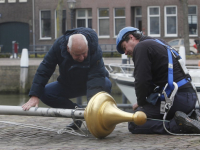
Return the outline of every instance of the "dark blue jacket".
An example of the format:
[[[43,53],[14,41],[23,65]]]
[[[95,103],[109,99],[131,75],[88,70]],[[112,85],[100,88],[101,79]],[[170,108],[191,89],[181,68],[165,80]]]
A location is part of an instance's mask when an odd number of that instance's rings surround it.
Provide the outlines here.
[[[57,39],[49,51],[44,58],[36,72],[31,89],[28,96],[35,96],[39,97],[41,96],[45,86],[50,78],[54,72],[57,65],[59,66],[59,71],[60,75],[57,79],[59,83],[60,83],[66,87],[76,90],[85,88],[87,91],[87,96],[88,100],[94,95],[98,92],[105,91],[105,78],[108,74],[104,66],[104,63],[102,59],[102,51],[98,43],[98,39],[97,35],[95,31],[89,28],[78,28],[66,31],[65,35],[64,35]],[[67,51],[67,45],[69,36],[73,34],[79,34],[77,33],[83,34],[86,38],[88,42],[88,57],[82,62],[78,62],[74,61],[70,54]]]

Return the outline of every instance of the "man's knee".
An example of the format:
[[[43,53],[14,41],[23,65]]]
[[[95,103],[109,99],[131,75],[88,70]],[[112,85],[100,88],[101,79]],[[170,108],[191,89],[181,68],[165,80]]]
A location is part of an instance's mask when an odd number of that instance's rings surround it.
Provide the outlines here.
[[[137,124],[136,126],[133,122],[128,122],[128,128],[129,132],[133,133],[135,128],[136,128]]]

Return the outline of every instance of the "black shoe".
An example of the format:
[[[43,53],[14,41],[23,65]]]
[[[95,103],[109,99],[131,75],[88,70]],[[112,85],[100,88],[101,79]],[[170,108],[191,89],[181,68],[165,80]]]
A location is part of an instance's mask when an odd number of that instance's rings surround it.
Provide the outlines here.
[[[179,126],[181,128],[182,132],[187,133],[200,133],[200,122],[199,122],[196,120],[194,120],[190,118],[184,113],[180,111],[178,111],[175,113],[175,117],[174,118],[176,122]]]
[[[200,122],[200,114],[199,110],[194,110],[191,116],[191,118],[196,120]]]
[[[82,121],[78,120],[66,126],[75,130],[78,130],[78,127],[81,128],[81,125],[82,125]],[[75,124],[77,124],[75,125]],[[78,125],[76,126],[76,125]],[[77,126],[79,126],[77,127]]]

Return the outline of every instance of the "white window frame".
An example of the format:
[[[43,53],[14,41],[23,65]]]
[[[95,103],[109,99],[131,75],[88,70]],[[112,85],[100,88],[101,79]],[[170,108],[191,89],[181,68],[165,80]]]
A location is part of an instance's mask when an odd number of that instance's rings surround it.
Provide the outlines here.
[[[147,13],[148,19],[148,35],[154,37],[160,37],[161,36],[160,32],[161,32],[160,17],[160,6],[149,6],[148,9]],[[151,34],[150,31],[150,18],[153,17],[158,17],[159,19],[159,34]],[[155,15],[150,15],[150,8],[158,8],[159,10],[159,14]]]
[[[40,10],[39,13],[39,25],[40,29],[39,27],[40,31],[40,40],[51,40],[53,38],[51,37],[42,37],[41,26],[42,26],[41,23],[41,12],[44,11],[50,11],[51,13],[51,10]]]
[[[169,6],[165,6],[164,9],[164,16],[165,26],[164,24],[165,28],[164,26],[165,30],[165,37],[177,37],[178,35],[178,21],[177,20],[178,16],[177,11],[178,13],[177,6],[175,5],[167,5]],[[167,17],[169,17],[170,16],[175,16],[176,18],[176,34],[167,34]],[[168,7],[175,7],[176,9],[176,14],[166,14],[166,11]]]
[[[55,17],[54,15],[55,20],[54,18],[55,22],[55,39],[57,39],[57,18],[56,17],[57,13],[56,15],[57,11],[55,9],[54,13]],[[67,29],[67,22],[65,28]],[[67,10],[66,11],[67,13]],[[66,15],[67,17],[67,14]],[[62,19],[63,19],[63,18],[62,17]],[[67,21],[67,18],[66,19]],[[62,29],[61,28],[61,30],[62,30]]]
[[[114,29],[113,34],[114,32],[114,38],[118,37],[117,36],[117,34],[115,32],[115,19],[121,19],[125,18],[125,21],[126,21],[126,13],[125,16],[121,16],[117,17],[115,15],[115,9],[116,9],[118,8],[114,8],[113,11],[114,16],[113,14],[114,18]],[[124,8],[125,14],[126,12],[126,11],[125,7],[121,7],[119,8]],[[125,22],[125,26],[126,26],[126,22]]]
[[[0,3],[5,3],[5,0],[0,0]]]
[[[24,3],[22,2],[27,2],[27,0],[19,0],[19,2]]]
[[[85,16],[83,17],[79,17],[78,14],[78,10],[79,10],[81,9],[76,9],[76,28],[77,26],[78,22],[77,24],[79,18],[80,19],[85,19],[85,27],[88,28],[88,20],[93,18],[91,17],[93,16],[89,16],[89,11],[88,10],[90,9],[83,9],[81,10],[85,10]],[[91,10],[92,10],[92,9],[91,8]]]
[[[101,36],[99,35],[99,21],[100,19],[108,19],[110,23],[110,12],[109,12],[109,16],[108,17],[99,17],[99,9],[102,9],[102,8],[97,9],[98,36],[99,38],[110,38],[110,32],[109,32],[109,35],[104,35],[104,36]],[[104,8],[104,9],[109,9],[109,8]],[[109,11],[110,11],[110,10]]]
[[[197,5],[188,5],[188,7],[194,7],[195,6],[196,7],[196,11],[197,21],[197,34],[194,35],[190,34],[189,33],[189,37],[198,37],[198,9]],[[188,15],[189,17],[189,12]],[[189,21],[188,24],[189,26]]]
[[[16,3],[16,0],[8,0],[8,3]]]

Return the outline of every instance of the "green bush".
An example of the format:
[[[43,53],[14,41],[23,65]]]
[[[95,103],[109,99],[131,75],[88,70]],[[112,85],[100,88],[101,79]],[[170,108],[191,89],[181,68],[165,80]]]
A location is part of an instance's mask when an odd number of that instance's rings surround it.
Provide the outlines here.
[[[186,55],[186,59],[200,59],[200,55],[198,54],[196,55]]]
[[[37,58],[35,57],[40,58],[44,58],[45,54],[40,54],[34,55],[36,54],[31,54],[30,53],[29,58]]]
[[[0,58],[10,58],[11,54],[12,53],[0,53]]]

